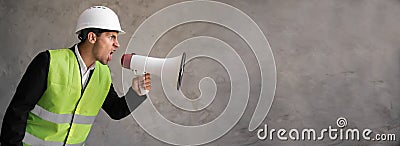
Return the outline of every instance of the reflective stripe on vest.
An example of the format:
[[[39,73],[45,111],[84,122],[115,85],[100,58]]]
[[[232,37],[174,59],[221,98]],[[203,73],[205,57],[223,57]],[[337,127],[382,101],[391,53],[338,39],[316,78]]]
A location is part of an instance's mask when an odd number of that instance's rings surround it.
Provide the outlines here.
[[[25,144],[29,143],[29,145],[33,145],[54,146],[64,146],[64,143],[62,142],[55,142],[45,141],[34,136],[26,132],[25,131],[25,136],[23,140],[23,141]],[[65,144],[65,146],[81,146],[85,143],[83,141],[82,143],[76,144]]]
[[[26,130],[25,136],[23,140],[24,144],[31,145],[65,145],[82,145],[85,141],[88,135],[92,125],[108,93],[111,83],[111,78],[108,66],[104,65],[97,61],[95,67],[83,93],[82,90],[81,78],[79,64],[73,51],[69,49],[59,49],[57,50],[49,50],[50,54],[50,62],[47,80],[47,88],[35,107],[28,115]]]
[[[49,121],[51,122],[60,124],[65,123],[70,123],[72,119],[73,115],[74,116],[73,123],[80,124],[92,124],[94,121],[96,117],[97,116],[88,116],[68,114],[57,114],[50,112],[38,105],[35,105],[35,108],[30,112],[45,120]]]

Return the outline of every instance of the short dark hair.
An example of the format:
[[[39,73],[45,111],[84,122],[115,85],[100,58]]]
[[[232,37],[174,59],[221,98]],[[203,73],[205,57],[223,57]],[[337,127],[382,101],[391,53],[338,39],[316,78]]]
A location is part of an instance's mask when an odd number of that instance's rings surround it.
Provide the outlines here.
[[[103,32],[110,31],[108,30],[96,28],[86,28],[82,30],[81,30],[78,36],[78,38],[81,42],[82,43],[86,40],[89,33],[90,32],[92,32],[96,34],[96,36],[100,36]]]

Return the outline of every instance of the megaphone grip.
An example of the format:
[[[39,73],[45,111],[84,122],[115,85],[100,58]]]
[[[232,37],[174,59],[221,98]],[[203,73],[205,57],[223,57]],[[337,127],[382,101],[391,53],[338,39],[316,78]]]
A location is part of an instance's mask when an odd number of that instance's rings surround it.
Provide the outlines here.
[[[139,89],[141,93],[141,95],[143,95],[148,94],[149,90],[146,90],[144,86],[144,80],[146,79],[144,79],[146,72],[145,75],[144,73],[142,77],[140,77],[139,84]]]

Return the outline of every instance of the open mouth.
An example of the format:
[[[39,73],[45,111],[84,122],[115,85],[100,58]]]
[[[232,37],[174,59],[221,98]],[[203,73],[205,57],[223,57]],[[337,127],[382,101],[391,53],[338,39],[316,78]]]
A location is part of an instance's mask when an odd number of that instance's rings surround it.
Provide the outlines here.
[[[108,57],[108,61],[111,61],[112,60],[112,56],[113,52],[110,52],[109,56]]]

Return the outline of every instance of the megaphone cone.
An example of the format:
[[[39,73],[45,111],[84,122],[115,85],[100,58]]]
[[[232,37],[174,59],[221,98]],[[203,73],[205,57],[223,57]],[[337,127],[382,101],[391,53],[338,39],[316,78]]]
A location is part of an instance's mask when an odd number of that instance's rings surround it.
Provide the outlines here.
[[[142,74],[149,73],[161,77],[162,73],[165,78],[167,79],[172,79],[175,83],[176,81],[176,87],[178,91],[180,89],[184,71],[184,67],[186,58],[186,54],[184,53],[181,55],[176,57],[170,58],[159,58],[143,56],[132,53],[133,54],[124,54],[121,59],[121,64],[124,68],[132,70],[135,74]]]

